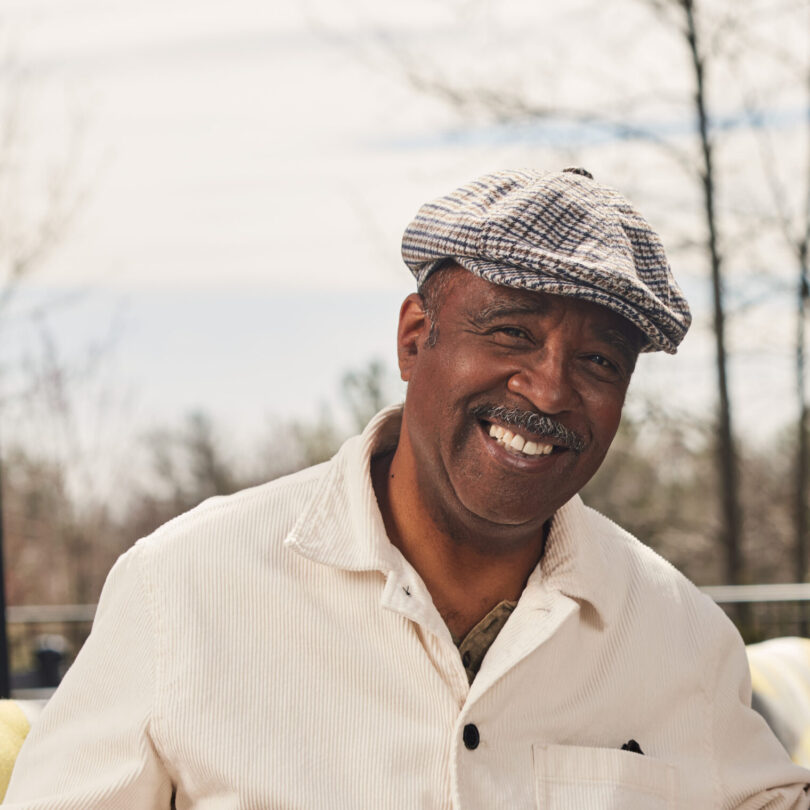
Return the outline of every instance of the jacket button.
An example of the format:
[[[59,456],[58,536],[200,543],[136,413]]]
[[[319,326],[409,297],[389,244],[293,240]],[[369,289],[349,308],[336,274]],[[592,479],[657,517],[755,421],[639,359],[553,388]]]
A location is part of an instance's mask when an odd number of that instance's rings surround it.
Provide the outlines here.
[[[475,724],[466,724],[463,730],[463,741],[467,749],[472,750],[476,749],[478,747],[480,740],[479,732]]]

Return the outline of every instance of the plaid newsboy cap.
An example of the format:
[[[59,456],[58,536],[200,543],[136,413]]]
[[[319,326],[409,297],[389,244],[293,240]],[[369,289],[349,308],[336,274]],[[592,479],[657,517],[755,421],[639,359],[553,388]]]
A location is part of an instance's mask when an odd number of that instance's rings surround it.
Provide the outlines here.
[[[448,195],[423,205],[403,234],[402,257],[417,279],[418,290],[432,272],[449,259],[491,283],[587,300],[613,310],[635,325],[647,339],[641,350],[675,353],[692,320],[688,305],[672,274],[659,236],[619,192],[598,183],[583,169],[569,169],[556,173],[527,170],[500,171],[483,176]]]

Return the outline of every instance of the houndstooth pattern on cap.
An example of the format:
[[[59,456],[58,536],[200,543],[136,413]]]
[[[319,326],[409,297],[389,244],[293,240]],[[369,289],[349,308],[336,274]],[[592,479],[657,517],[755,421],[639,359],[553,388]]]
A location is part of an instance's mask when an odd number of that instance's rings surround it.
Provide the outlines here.
[[[620,193],[572,170],[552,174],[533,170],[514,170],[488,174],[435,201],[424,204],[404,233],[401,254],[420,286],[437,266],[450,257],[468,270],[493,283],[585,299],[612,309],[638,327],[648,339],[644,351],[662,350],[674,354],[691,321],[688,304],[673,277],[659,236]]]

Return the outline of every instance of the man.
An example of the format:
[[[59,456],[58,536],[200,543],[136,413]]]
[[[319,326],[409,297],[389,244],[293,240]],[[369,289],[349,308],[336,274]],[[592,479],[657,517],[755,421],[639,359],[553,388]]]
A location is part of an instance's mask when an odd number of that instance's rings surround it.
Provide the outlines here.
[[[404,235],[403,254],[421,290],[402,304],[398,335],[399,366],[408,386],[404,409],[387,409],[328,463],[229,498],[213,499],[138,543],[115,566],[104,589],[92,635],[24,747],[7,796],[9,806],[29,810],[167,808],[175,791],[178,809],[353,808],[600,808],[808,808],[810,773],[792,765],[759,716],[750,709],[747,666],[740,638],[719,610],[657,555],[580,502],[577,492],[597,470],[615,433],[638,351],[674,351],[689,325],[689,313],[651,227],[616,193],[576,170],[548,175],[530,171],[491,174],[422,209]]]

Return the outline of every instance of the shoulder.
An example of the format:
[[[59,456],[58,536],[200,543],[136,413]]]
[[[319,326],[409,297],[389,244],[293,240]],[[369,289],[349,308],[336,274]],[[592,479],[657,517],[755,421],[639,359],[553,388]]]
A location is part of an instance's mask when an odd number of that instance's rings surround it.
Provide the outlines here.
[[[279,548],[299,516],[324,484],[332,462],[326,462],[281,478],[225,496],[216,496],[208,499],[189,511],[167,522],[150,535],[137,541],[130,553],[139,556],[149,568],[182,565],[186,571],[209,560],[223,562],[260,554],[264,556]]]
[[[632,583],[640,587],[651,587],[657,590],[663,588],[665,593],[682,593],[703,601],[707,599],[691,581],[668,561],[643,542],[609,518],[592,508],[583,505],[586,520],[591,531],[607,546],[608,554],[620,556],[624,567],[630,574]]]
[[[636,615],[645,621],[657,624],[680,636],[685,645],[696,650],[723,640],[725,645],[743,646],[738,632],[723,610],[690,580],[656,552],[611,520],[595,510],[585,506],[583,516],[593,540],[597,538],[611,571],[611,579],[616,578],[624,597],[617,606],[618,613]]]

